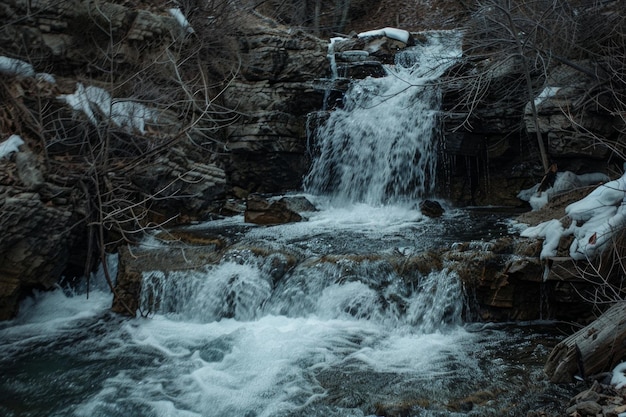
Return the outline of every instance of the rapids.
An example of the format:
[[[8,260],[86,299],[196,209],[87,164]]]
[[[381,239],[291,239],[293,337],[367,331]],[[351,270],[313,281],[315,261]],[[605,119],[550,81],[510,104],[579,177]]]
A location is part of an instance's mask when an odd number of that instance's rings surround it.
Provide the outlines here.
[[[494,325],[465,323],[464,316],[468,300],[456,276],[444,270],[421,277],[399,276],[385,256],[407,257],[434,243],[454,239],[440,234],[474,222],[481,233],[506,234],[506,226],[491,219],[452,209],[440,220],[425,219],[415,210],[396,206],[386,210],[357,206],[354,211],[345,207],[312,213],[309,222],[273,227],[244,226],[238,218],[194,226],[207,232],[230,234],[240,242],[227,251],[221,262],[202,271],[180,271],[168,276],[158,270],[145,275],[143,307],[147,317],[126,319],[107,312],[112,299],[96,275],[89,296],[62,289],[28,298],[19,318],[0,325],[0,414],[7,416],[137,416],[271,417],[320,416],[334,417],[388,415],[427,416],[518,416],[533,408],[554,406],[567,394],[541,379],[542,361],[560,337],[548,323]],[[290,269],[281,270],[286,253],[299,259]]]
[[[406,265],[409,258],[431,248],[473,239],[487,240],[508,232],[503,219],[448,208],[442,219],[426,219],[416,207],[416,199],[431,194],[434,186],[437,92],[427,87],[444,66],[428,65],[417,55],[405,56],[395,72],[381,80],[369,80],[352,88],[345,109],[335,111],[319,135],[317,158],[305,183],[318,210],[307,214],[307,222],[265,228],[244,224],[242,216],[196,225],[191,228],[231,242],[217,263],[198,270],[148,271],[143,276],[140,314],[131,320],[110,313],[111,299],[100,272],[93,277],[89,297],[77,288],[37,294],[25,301],[18,318],[0,325],[0,415],[8,417],[314,417],[413,416],[525,416],[529,409],[555,410],[569,393],[542,380],[542,362],[560,337],[549,323],[492,325],[469,322],[471,301],[458,277],[445,268],[424,275]],[[430,43],[431,59],[438,60],[445,51],[459,54],[439,37]],[[185,257],[185,247],[171,245],[170,249]],[[163,244],[147,238],[144,246]]]

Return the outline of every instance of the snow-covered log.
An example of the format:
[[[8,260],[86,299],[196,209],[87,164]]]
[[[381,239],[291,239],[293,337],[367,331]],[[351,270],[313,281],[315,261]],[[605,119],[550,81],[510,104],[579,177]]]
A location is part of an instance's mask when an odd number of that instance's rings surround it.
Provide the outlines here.
[[[557,345],[550,354],[544,367],[544,371],[552,383],[572,382],[576,375],[583,377],[589,376],[610,370],[626,356],[626,302],[619,302],[614,305],[592,323],[568,337]]]

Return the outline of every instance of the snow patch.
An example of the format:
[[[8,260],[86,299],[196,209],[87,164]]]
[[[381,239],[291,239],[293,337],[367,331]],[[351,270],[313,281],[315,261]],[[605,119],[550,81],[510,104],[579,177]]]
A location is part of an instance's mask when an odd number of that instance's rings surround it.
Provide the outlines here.
[[[564,229],[559,220],[550,220],[522,231],[521,236],[546,239],[540,256],[543,259],[556,255],[556,250],[561,237],[573,235],[574,239],[570,245],[569,254],[572,259],[579,260],[592,259],[601,253],[617,233],[626,227],[626,174],[620,178],[606,183],[600,186],[584,198],[566,207],[565,212],[572,221],[571,227]],[[596,175],[589,175],[585,178],[597,179]]]
[[[0,73],[8,75],[14,75],[28,77],[34,77],[35,73],[34,69],[32,65],[24,61],[17,59],[11,58],[4,56],[0,56]]]
[[[391,39],[397,40],[406,43],[408,43],[410,37],[410,33],[408,31],[400,29],[389,27],[377,30],[373,30],[360,33],[356,36],[360,37],[368,37],[385,36]]]
[[[13,153],[19,152],[19,147],[25,143],[20,136],[14,134],[4,141],[0,143],[0,159],[8,157]]]
[[[577,175],[569,171],[556,173],[554,184],[544,191],[538,192],[539,184],[525,190],[520,191],[517,196],[521,200],[529,202],[533,210],[538,210],[547,204],[554,195],[578,188],[601,183],[609,181],[608,175],[600,173],[594,173]]]
[[[190,25],[187,19],[179,8],[170,8],[168,11],[171,16],[175,18],[175,19],[182,28],[186,30],[187,33],[194,33],[194,30]]]
[[[622,362],[615,367],[612,372],[611,385],[614,385],[616,389],[620,389],[626,386],[626,374],[625,376],[626,368],[626,362]]]
[[[56,97],[70,106],[73,110],[83,113],[93,124],[97,124],[99,120],[103,117],[109,118],[115,125],[126,128],[129,131],[136,130],[144,134],[146,122],[155,122],[157,118],[157,112],[139,103],[127,100],[119,99],[112,99],[109,93],[105,90],[98,87],[91,86],[85,87],[79,82],[75,93],[67,95],[61,95]]]
[[[146,121],[155,122],[158,114],[153,110],[139,103],[130,101],[117,101],[112,104],[111,113],[111,117],[114,123],[119,126],[128,128],[130,130],[134,129],[144,134]]]
[[[544,102],[546,100],[550,98],[555,96],[561,88],[562,87],[546,86],[542,91],[534,100],[534,101],[535,106],[537,106]]]

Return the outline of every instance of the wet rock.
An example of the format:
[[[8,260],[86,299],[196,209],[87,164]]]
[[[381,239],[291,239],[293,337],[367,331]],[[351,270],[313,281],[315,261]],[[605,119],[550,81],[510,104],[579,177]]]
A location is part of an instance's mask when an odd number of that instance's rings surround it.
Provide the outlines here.
[[[144,275],[156,271],[167,274],[173,271],[199,269],[206,265],[216,263],[221,257],[220,249],[223,242],[213,237],[200,237],[193,233],[180,231],[182,232],[171,232],[169,236],[161,236],[161,240],[165,243],[170,243],[158,248],[146,248],[123,246],[119,248],[118,269],[112,307],[112,311],[125,315],[134,316],[138,313],[144,315],[150,313],[140,311],[140,297]]]
[[[366,61],[364,62],[356,62],[338,63],[338,70],[339,76],[352,79],[364,79],[368,77],[379,78],[386,76],[386,71],[383,66],[379,61]]]
[[[569,407],[566,411],[566,415],[572,415],[577,412],[581,416],[595,416],[602,412],[602,406],[597,403],[598,402],[592,401],[584,401]]]
[[[424,200],[419,203],[419,207],[422,213],[426,216],[433,218],[440,217],[445,211],[441,205],[437,201],[429,200]]]
[[[302,196],[289,196],[281,198],[281,201],[284,201],[287,205],[289,209],[299,213],[317,211],[317,209],[306,197]]]
[[[263,225],[272,225],[289,223],[302,221],[303,217],[289,208],[289,203],[285,200],[272,201],[257,195],[250,195],[247,200],[246,205],[246,210],[244,214],[245,222]]]
[[[78,232],[84,230],[79,227],[72,229],[72,225],[78,222],[68,206],[62,207],[46,204],[39,193],[17,192],[9,187],[0,185],[0,237],[0,308],[0,320],[11,318],[17,312],[19,299],[33,289],[52,289],[70,261],[70,247]]]

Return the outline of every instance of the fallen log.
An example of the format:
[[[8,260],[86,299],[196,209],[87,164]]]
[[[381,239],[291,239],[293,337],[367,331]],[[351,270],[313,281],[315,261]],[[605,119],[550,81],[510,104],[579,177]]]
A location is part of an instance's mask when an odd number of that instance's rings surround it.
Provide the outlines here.
[[[552,383],[563,383],[573,381],[575,376],[585,377],[610,370],[626,356],[626,302],[618,302],[610,308],[597,319],[584,328],[573,334],[555,346],[548,358],[544,368],[544,372]]]

